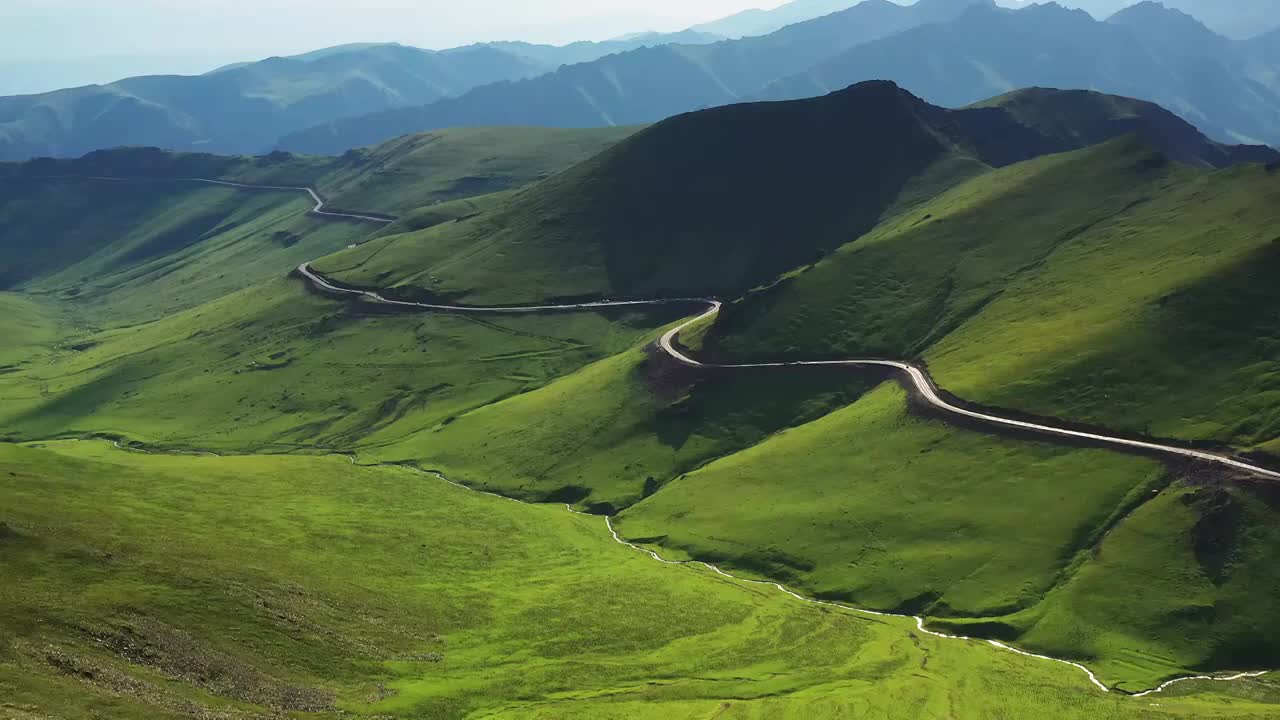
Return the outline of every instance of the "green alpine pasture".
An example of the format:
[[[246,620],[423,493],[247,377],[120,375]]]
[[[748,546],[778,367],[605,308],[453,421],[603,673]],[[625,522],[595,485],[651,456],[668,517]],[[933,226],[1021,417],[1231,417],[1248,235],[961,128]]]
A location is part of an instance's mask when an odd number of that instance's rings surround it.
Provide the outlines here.
[[[647,346],[617,354],[531,392],[494,403],[427,431],[406,436],[393,444],[366,450],[381,461],[425,463],[469,484],[529,500],[573,502],[609,514],[657,492],[669,481],[714,459],[749,447],[784,429],[809,422],[856,398],[875,381],[841,372],[799,374],[769,378],[765,373],[748,371],[711,379],[685,373]]]
[[[729,308],[717,332],[715,346],[736,357],[845,357],[861,355],[923,358],[943,388],[972,401],[1139,433],[1252,448],[1275,439],[1280,432],[1277,291],[1272,276],[1280,259],[1280,175],[1259,165],[1247,165],[1214,172],[1198,171],[1167,161],[1137,140],[1123,139],[1094,148],[1023,163],[974,179],[888,222],[813,268]],[[940,254],[952,259],[947,263],[929,262]]]
[[[307,196],[294,192],[260,192],[188,182],[41,179],[0,181],[9,191],[0,202],[0,246],[8,259],[5,286],[27,292],[30,296],[60,299],[66,311],[82,319],[84,327],[116,327],[149,321],[215,300],[247,286],[266,281],[315,256],[361,241],[372,231],[368,224],[325,221],[308,214],[313,204]]]
[[[544,179],[598,153],[638,131],[636,127],[586,128],[582,129],[501,127],[497,128],[459,128],[405,136],[374,147],[356,150],[338,158],[327,158],[312,184],[336,206],[400,215],[424,207],[518,188]]]
[[[771,589],[734,582],[703,569],[665,565],[611,540],[602,518],[569,514],[561,506],[529,506],[471,492],[407,469],[353,467],[347,458],[150,456],[121,451],[99,441],[0,446],[0,572],[19,581],[0,585],[0,707],[8,717],[175,718],[179,717],[582,718],[852,718],[856,717],[1259,718],[1273,716],[1280,692],[1270,680],[1228,685],[1190,685],[1156,702],[1100,693],[1075,669],[993,648],[923,635],[908,620],[874,617],[802,603]]]
[[[365,246],[324,259],[316,267],[344,281],[466,301],[512,303],[567,297],[686,297],[738,292],[819,258],[870,229],[906,188],[937,163],[953,166],[957,150],[941,141],[916,114],[915,100],[889,85],[860,88],[803,103],[732,106],[678,117],[646,129],[572,169],[514,194],[505,204],[476,218],[412,233],[387,235]],[[780,127],[788,128],[785,142],[762,142]],[[875,112],[856,112],[862,103],[877,107]],[[983,167],[975,159],[966,172]]]
[[[1051,153],[1083,148],[1137,132],[1161,153],[1196,166],[1222,167],[1237,159],[1275,160],[1275,152],[1219,145],[1159,106],[1097,93],[1048,90],[1022,91],[978,107],[949,110],[928,104],[890,82],[870,81],[821,97],[795,102],[741,104],[678,116],[641,130],[598,155],[542,183],[527,187],[481,216],[418,231],[389,233],[373,244],[321,261],[316,267],[354,284],[375,285],[413,295],[482,303],[514,303],[572,297],[672,297],[720,295],[730,299],[818,261],[953,186],[995,169]]]
[[[309,156],[278,152],[263,156],[230,156],[166,151],[154,148],[124,148],[98,151],[77,159],[38,159],[22,163],[0,163],[0,177],[25,181],[41,177],[86,176],[144,179],[207,178],[252,184],[314,187],[335,206],[371,213],[398,215],[426,206],[520,187],[540,180],[587,159],[638,131],[638,127],[573,129],[525,127],[462,128],[407,135],[376,146],[353,149],[338,157]]]
[[[812,423],[783,432],[744,451],[706,465],[622,514],[619,529],[627,537],[693,551],[698,556],[801,586],[810,595],[839,598],[864,607],[939,615],[983,616],[1001,614],[1036,603],[1079,554],[1095,544],[1125,506],[1159,486],[1164,472],[1158,463],[1099,450],[1078,450],[1045,443],[1017,442],[953,429],[937,421],[915,419],[906,412],[905,392],[888,383],[853,404]],[[987,507],[980,514],[972,510],[980,497]],[[730,504],[714,500],[733,496]]]
[[[1208,485],[1194,477],[1181,480],[1143,506],[1102,541],[1068,582],[1047,595],[1042,605],[997,621],[1021,632],[1021,641],[1040,652],[1082,654],[1098,659],[1094,668],[1117,681],[1119,689],[1144,690],[1151,674],[1168,668],[1225,666],[1268,668],[1277,665],[1275,617],[1280,580],[1272,558],[1277,542],[1275,489],[1257,484],[1240,487]]]
[[[4,329],[5,341],[0,347],[0,372],[12,373],[24,366],[34,364],[53,347],[60,335],[60,317],[53,305],[22,294],[5,292],[0,292],[0,317],[4,318],[0,325]]]
[[[30,363],[0,376],[0,425],[13,436],[28,438],[98,434],[167,447],[266,452],[310,448],[347,449],[396,441],[403,436],[448,423],[467,412],[540,387],[548,381],[632,347],[669,318],[637,312],[613,317],[585,313],[565,316],[485,319],[463,316],[399,314],[335,302],[307,291],[300,280],[281,278],[148,324],[71,335],[42,363]]]
[[[1135,432],[1277,452],[1277,172],[1255,164],[1214,171],[1174,163],[1139,136],[1013,164],[1073,134],[1035,135],[1046,114],[1022,106],[1024,147],[985,135],[973,112],[933,109],[889,84],[870,84],[817,102],[744,106],[686,116],[637,133],[504,130],[431,133],[337,158],[225,158],[134,149],[0,168],[0,441],[0,710],[17,717],[392,717],[775,718],[1276,717],[1280,693],[1270,680],[1186,684],[1149,699],[1102,693],[1070,666],[917,632],[911,621],[823,608],[692,566],[666,565],[614,541],[600,515],[612,515],[622,536],[673,558],[701,560],[864,608],[924,614],[932,625],[1086,663],[1105,682],[1135,692],[1181,674],[1276,667],[1275,497],[1264,485],[1228,473],[959,426],[917,407],[886,373],[837,368],[689,369],[655,350],[654,340],[694,308],[493,316],[407,312],[318,293],[288,273],[306,259],[341,280],[418,297],[509,303],[580,297],[726,295],[725,311],[683,339],[712,362],[880,355],[923,359],[945,388],[973,401]],[[340,208],[403,215],[390,227],[314,218],[305,194],[234,189],[176,180],[201,176],[318,187]],[[425,470],[465,485],[544,505],[530,506],[452,486]],[[77,174],[132,177],[124,182],[46,177]],[[760,143],[781,125],[795,142]]]

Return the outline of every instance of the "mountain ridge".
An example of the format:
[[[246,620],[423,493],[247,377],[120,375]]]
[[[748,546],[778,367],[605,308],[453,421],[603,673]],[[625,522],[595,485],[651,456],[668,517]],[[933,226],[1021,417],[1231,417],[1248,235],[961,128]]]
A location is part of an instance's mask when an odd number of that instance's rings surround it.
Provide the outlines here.
[[[826,96],[799,101],[732,105],[680,115],[648,128],[591,159],[522,192],[476,219],[382,241],[318,263],[317,271],[359,268],[336,279],[355,285],[387,285],[413,299],[498,303],[585,297],[646,297],[736,293],[813,261],[868,230],[905,196],[926,195],[960,178],[1048,153],[1064,152],[1136,132],[1183,161],[1207,167],[1280,158],[1271,149],[1225,148],[1155,105],[1097,94],[1029,91],[993,101],[992,105],[956,110],[933,106],[889,81],[868,81]],[[546,266],[546,257],[582,257],[574,272]],[[764,135],[776,140],[763,146],[757,140]],[[452,268],[448,273],[432,270],[436,264]]]
[[[763,99],[794,99],[869,78],[890,77],[938,104],[958,108],[1019,87],[1038,86],[1091,89],[1156,102],[1177,113],[1219,141],[1280,144],[1280,94],[1273,89],[1277,68],[1260,54],[1258,45],[1219,38],[1184,14],[1146,2],[1111,22],[1097,21],[1083,11],[1048,3],[1015,10],[975,6],[949,23],[922,26],[852,48],[800,74],[775,82],[756,97]],[[1146,15],[1176,26],[1182,38],[1189,32],[1202,41],[1194,48],[1144,30],[1135,32],[1130,21]],[[1136,24],[1141,30],[1150,24],[1149,18]]]
[[[369,43],[337,46],[290,57],[278,57],[226,66],[201,75],[160,75],[126,78],[110,83],[37,94],[0,97],[0,160],[21,160],[41,156],[77,157],[91,151],[119,146],[159,146],[178,151],[201,151],[228,154],[267,153],[282,135],[320,122],[395,107],[420,105],[501,80],[534,77],[567,65],[675,39],[687,42],[710,39],[688,33],[646,35],[630,40],[555,46],[524,43],[483,43],[437,51],[390,43]]]
[[[577,127],[651,122],[684,112],[740,101],[791,70],[803,69],[845,48],[948,17],[972,4],[992,5],[993,0],[928,0],[920,5],[902,6],[887,0],[866,0],[846,10],[782,28],[772,34],[697,46],[669,45],[632,51],[572,66],[535,78],[480,87],[459,97],[421,107],[400,109],[332,122],[283,137],[277,146],[284,150],[320,154],[337,154],[348,148],[375,143],[407,132],[463,125],[542,125]]]

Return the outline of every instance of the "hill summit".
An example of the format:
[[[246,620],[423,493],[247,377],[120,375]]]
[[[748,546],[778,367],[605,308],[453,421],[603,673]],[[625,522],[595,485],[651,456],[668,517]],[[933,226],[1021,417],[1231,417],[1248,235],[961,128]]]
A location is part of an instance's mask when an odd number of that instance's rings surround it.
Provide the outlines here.
[[[339,277],[355,284],[398,287],[407,294],[461,301],[509,302],[618,294],[639,297],[737,293],[809,263],[866,232],[894,208],[929,197],[952,184],[997,167],[1134,133],[1165,156],[1189,164],[1218,167],[1241,161],[1272,161],[1280,155],[1268,148],[1227,147],[1209,140],[1185,122],[1153,104],[1095,93],[1043,89],[1020,92],[965,109],[951,110],[931,105],[891,82],[871,80],[816,99],[728,106],[682,115],[648,128],[595,157],[518,194],[497,209],[463,222],[374,243],[318,264],[319,270],[349,269]]]

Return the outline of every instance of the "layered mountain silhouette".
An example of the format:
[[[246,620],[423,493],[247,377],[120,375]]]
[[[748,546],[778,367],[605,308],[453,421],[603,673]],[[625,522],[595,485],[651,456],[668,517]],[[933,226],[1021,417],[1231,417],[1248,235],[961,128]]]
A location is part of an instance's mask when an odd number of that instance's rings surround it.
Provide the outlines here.
[[[884,0],[867,0],[843,11],[786,27],[770,35],[698,46],[674,44],[637,50],[563,68],[554,73],[529,80],[484,86],[460,97],[423,107],[401,109],[341,120],[285,137],[278,147],[297,152],[335,154],[357,146],[375,144],[408,132],[456,126],[512,125],[542,125],[568,127],[636,124],[658,120],[686,111],[736,102],[748,97],[775,80],[806,69],[846,49],[919,26],[951,19],[975,3],[994,8],[994,0],[923,0],[906,7]]]
[[[894,36],[859,45],[808,70],[775,83],[758,96],[763,99],[790,99],[811,96],[869,78],[891,78],[934,103],[956,107],[1021,87],[1087,88],[1154,101],[1181,115],[1221,141],[1280,144],[1280,84],[1274,52],[1266,41],[1234,41],[1213,33],[1190,16],[1149,1],[1130,7],[1103,23],[1082,12],[1051,3],[1012,10],[983,6],[973,7],[952,22],[919,27]]]
[[[0,160],[20,160],[35,156],[75,157],[94,150],[126,145],[155,145],[170,149],[242,154],[266,151],[284,134],[335,119],[391,108],[422,105],[497,81],[534,77],[566,65],[594,60],[605,55],[668,42],[699,43],[717,38],[693,31],[670,34],[649,33],[622,40],[554,46],[523,43],[480,44],[438,52],[391,44],[358,44],[328,48],[298,56],[231,65],[201,76],[143,76],[111,83],[35,95],[0,98]]]
[[[74,157],[93,150],[125,145],[153,145],[170,149],[245,154],[277,149],[333,155],[416,132],[453,127],[511,126],[598,127],[648,123],[693,110],[751,100],[793,99],[818,96],[863,80],[891,79],[936,104],[958,107],[1024,87],[1083,88],[1159,102],[1222,142],[1280,145],[1280,29],[1245,41],[1226,38],[1180,10],[1155,2],[1134,3],[1104,21],[1051,2],[1007,10],[991,0],[922,0],[906,7],[887,0],[866,0],[851,7],[787,26],[767,35],[721,41],[701,28],[673,34],[642,34],[603,43],[579,43],[558,47],[504,41],[435,52],[393,45],[353,45],[230,67],[197,77],[144,77],[41,95],[0,98],[0,160],[39,156]],[[773,18],[805,17],[839,6],[845,0],[801,0],[771,12]]]
[[[856,4],[859,0],[796,0],[773,9],[749,9],[715,21],[695,26],[691,30],[710,33],[729,38],[737,38],[769,34],[783,27],[847,9]]]
[[[1192,15],[1215,31],[1226,36],[1241,39],[1254,37],[1271,29],[1280,27],[1280,4],[1272,0],[1162,0],[1163,5]],[[1084,9],[1099,19],[1105,19],[1142,0],[1063,0],[1062,4],[1070,7]],[[1003,4],[1015,7],[1025,4],[1026,0],[1007,0]]]
[[[1238,42],[1213,33],[1189,15],[1151,2],[1136,4],[1104,22],[1052,3],[1013,10],[999,8],[990,0],[926,0],[906,8],[883,0],[868,0],[849,9],[786,28],[767,36],[693,47],[671,45],[607,57],[530,80],[490,85],[438,103],[338,121],[285,137],[280,147],[300,152],[335,153],[408,132],[459,125],[544,125],[574,127],[649,122],[690,110],[752,99],[792,99],[816,96],[866,79],[892,79],[934,103],[956,107],[1026,86],[1092,89],[1159,102],[1224,142],[1280,144],[1280,73],[1270,37]]]

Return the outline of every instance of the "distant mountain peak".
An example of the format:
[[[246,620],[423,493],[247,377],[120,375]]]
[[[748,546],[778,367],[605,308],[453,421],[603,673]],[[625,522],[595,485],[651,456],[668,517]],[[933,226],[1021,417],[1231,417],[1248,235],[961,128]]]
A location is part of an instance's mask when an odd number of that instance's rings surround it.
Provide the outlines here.
[[[1216,33],[1190,14],[1156,0],[1146,0],[1121,10],[1109,19],[1107,23],[1126,27],[1136,34],[1144,43],[1183,53],[1217,49],[1230,41]]]
[[[913,6],[919,9],[930,10],[941,10],[948,11],[954,14],[967,8],[974,5],[979,5],[993,8],[998,6],[995,0],[918,0]]]
[[[1080,20],[1086,19],[1091,22],[1096,22],[1096,18],[1085,10],[1054,1],[1055,2],[1032,3],[1016,9],[1018,12],[1030,15],[1071,17]]]
[[[876,79],[858,82],[828,94],[826,98],[835,98],[888,107],[895,101],[903,101],[910,107],[926,107],[930,104],[893,80]]]
[[[847,10],[856,5],[860,4],[858,0],[795,0],[769,10],[755,8],[746,10],[724,18],[694,26],[690,30],[712,34],[730,38],[737,38],[766,35],[786,26],[810,20],[830,14]],[[868,2],[884,2],[887,0],[864,0]]]
[[[1167,22],[1188,22],[1204,26],[1191,15],[1179,9],[1167,5],[1161,0],[1144,0],[1121,9],[1109,18],[1109,22],[1150,22],[1154,21]]]

